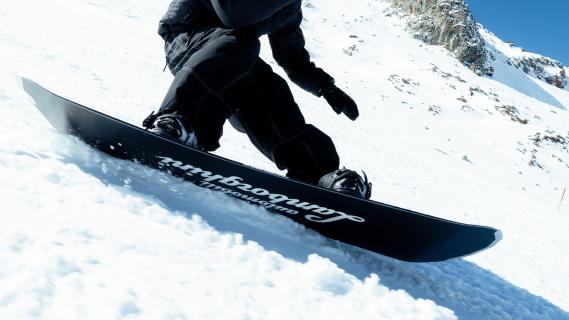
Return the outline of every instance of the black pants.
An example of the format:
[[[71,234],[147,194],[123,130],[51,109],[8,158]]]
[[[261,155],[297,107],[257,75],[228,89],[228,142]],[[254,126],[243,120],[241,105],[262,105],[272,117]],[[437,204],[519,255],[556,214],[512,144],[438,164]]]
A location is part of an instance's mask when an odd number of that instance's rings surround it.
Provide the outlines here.
[[[259,58],[260,42],[255,35],[228,29],[204,26],[190,33],[182,33],[170,36],[165,44],[166,56],[169,68],[175,76],[174,80],[162,104],[161,109],[176,111],[186,118],[195,132],[198,142],[210,152],[218,148],[224,123],[228,119],[235,128],[247,134],[253,144],[282,170],[288,169],[287,176],[315,184],[321,176],[338,168],[339,160],[334,144],[328,136],[314,126],[307,124],[296,103],[286,81],[272,71],[271,67]]]

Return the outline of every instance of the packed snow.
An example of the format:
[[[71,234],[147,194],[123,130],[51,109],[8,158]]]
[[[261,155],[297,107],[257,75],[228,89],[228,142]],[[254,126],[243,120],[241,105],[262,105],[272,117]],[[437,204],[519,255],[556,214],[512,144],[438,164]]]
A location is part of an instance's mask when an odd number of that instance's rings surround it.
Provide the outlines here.
[[[561,200],[569,181],[569,92],[544,83],[505,63],[513,49],[484,29],[483,34],[496,57],[494,78],[477,77],[443,48],[425,45],[407,34],[404,16],[384,1],[305,0],[304,30],[311,56],[358,102],[361,116],[355,123],[335,114],[325,102],[291,85],[307,119],[333,137],[345,167],[364,169],[374,184],[374,200],[457,221],[501,228],[505,238],[494,248],[463,259],[440,263],[414,264],[401,262],[327,239],[287,219],[130,162],[112,158],[52,129],[18,85],[18,76],[27,76],[65,97],[137,125],[159,104],[173,76],[163,71],[163,43],[156,33],[157,22],[170,1],[52,0],[3,0],[0,12],[0,193],[2,200],[0,227],[0,319],[489,319],[569,319],[569,280],[567,251],[569,247],[569,193]],[[253,148],[246,137],[227,126],[217,154],[277,173],[277,168]],[[262,55],[281,74],[265,44]]]

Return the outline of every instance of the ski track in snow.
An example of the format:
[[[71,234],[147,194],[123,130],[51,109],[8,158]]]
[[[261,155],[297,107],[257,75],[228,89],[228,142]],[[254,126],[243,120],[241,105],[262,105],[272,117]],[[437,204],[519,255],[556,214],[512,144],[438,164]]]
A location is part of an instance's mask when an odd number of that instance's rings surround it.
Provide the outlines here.
[[[565,135],[568,121],[569,92],[553,88],[506,67],[498,54],[496,79],[477,78],[441,48],[423,45],[406,34],[403,21],[383,2],[346,3],[339,0],[305,1],[305,33],[311,54],[359,103],[361,116],[355,124],[334,114],[324,103],[293,87],[307,118],[332,136],[347,167],[364,168],[375,184],[374,199],[455,220],[495,226],[503,230],[505,239],[496,247],[472,257],[444,263],[420,264],[404,263],[332,241],[286,219],[138,165],[110,158],[52,129],[17,85],[17,75],[28,76],[64,96],[137,125],[159,103],[172,77],[163,70],[162,43],[154,29],[168,2],[89,0],[75,1],[5,0],[0,10],[0,171],[3,206],[0,222],[0,319],[347,319],[569,319],[567,256],[569,218],[566,204],[557,209],[567,176],[567,150],[555,145],[534,146],[527,137],[547,129]],[[255,151],[246,138],[227,128],[219,154],[274,172],[272,164]],[[501,114],[496,106],[511,105],[530,123],[524,126]],[[532,155],[545,167],[541,170],[527,165]],[[494,50],[504,50],[495,38]],[[266,45],[262,55],[271,61]]]

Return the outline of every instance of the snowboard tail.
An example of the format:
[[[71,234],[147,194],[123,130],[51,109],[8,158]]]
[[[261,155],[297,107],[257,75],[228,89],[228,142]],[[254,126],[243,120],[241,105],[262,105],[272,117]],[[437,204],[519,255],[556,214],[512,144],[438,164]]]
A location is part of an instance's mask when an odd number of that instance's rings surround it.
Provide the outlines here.
[[[500,231],[490,227],[462,224],[377,202],[358,198],[286,178],[211,154],[196,150],[175,141],[169,140],[140,128],[56,95],[29,79],[21,79],[23,88],[35,100],[35,105],[56,130],[76,136],[97,149],[114,157],[134,161],[156,169],[166,171],[175,176],[180,177],[201,187],[221,192],[237,199],[261,206],[273,213],[283,215],[316,231],[329,238],[397,259],[412,262],[435,262],[466,256],[493,246],[501,239]]]

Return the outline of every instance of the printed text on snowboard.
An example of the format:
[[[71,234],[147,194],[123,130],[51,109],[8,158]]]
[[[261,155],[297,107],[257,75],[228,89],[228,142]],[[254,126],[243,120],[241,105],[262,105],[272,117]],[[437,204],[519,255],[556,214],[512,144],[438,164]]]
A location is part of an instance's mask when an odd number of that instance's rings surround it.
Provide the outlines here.
[[[265,189],[260,188],[256,188],[249,184],[243,182],[243,178],[235,176],[225,177],[170,158],[162,156],[155,156],[160,160],[160,164],[167,167],[183,171],[184,174],[200,180],[195,183],[202,187],[222,192],[233,197],[240,199],[292,215],[299,214],[298,210],[290,209],[290,207],[298,208],[315,213],[306,215],[305,218],[310,221],[320,223],[328,223],[347,219],[356,222],[366,222],[363,218],[306,202],[302,202],[298,199],[293,199],[281,194],[274,194]],[[266,199],[262,201],[259,197]],[[288,208],[283,205],[289,206]]]

